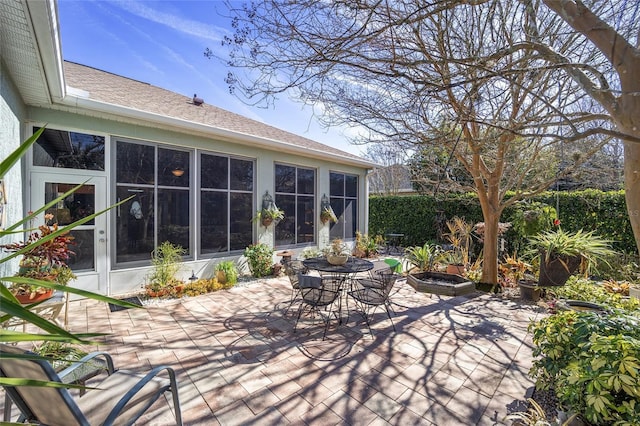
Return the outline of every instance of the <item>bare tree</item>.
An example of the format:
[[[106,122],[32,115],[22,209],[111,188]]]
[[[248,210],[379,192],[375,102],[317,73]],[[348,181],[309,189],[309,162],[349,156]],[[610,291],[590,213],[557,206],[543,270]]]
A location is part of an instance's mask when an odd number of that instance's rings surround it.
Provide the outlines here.
[[[367,147],[365,157],[378,164],[368,176],[370,193],[382,195],[396,195],[408,189],[411,189],[411,184],[405,151],[396,145],[385,144],[381,143],[375,143]]]
[[[624,183],[627,208],[637,246],[640,252],[640,143],[640,32],[639,5],[637,1],[593,0],[586,2],[575,0],[543,0],[544,4],[562,18],[571,29],[582,36],[574,40],[573,48],[577,47],[582,51],[595,47],[607,61],[591,61],[581,57],[582,61],[576,61],[573,55],[560,53],[552,46],[541,44],[530,46],[538,50],[549,63],[555,64],[573,78],[590,97],[595,100],[614,122],[624,145]],[[538,1],[528,0],[529,7],[536,8]]]
[[[389,143],[417,151],[426,147],[441,147],[469,173],[472,188],[478,195],[485,222],[483,281],[497,283],[498,225],[501,214],[506,207],[546,189],[556,180],[559,161],[556,145],[579,143],[584,154],[577,162],[565,165],[561,172],[567,174],[606,143],[606,139],[584,139],[594,133],[613,135],[608,118],[569,76],[543,56],[537,46],[545,43],[570,57],[571,35],[559,33],[562,21],[549,11],[506,0],[449,1],[431,2],[417,0],[393,1],[337,1],[305,0],[297,2],[264,0],[232,10],[235,35],[224,42],[230,47],[229,65],[242,74],[230,73],[227,80],[232,90],[258,102],[271,102],[278,93],[292,93],[303,102],[322,105],[325,112],[319,119],[326,125],[358,125],[364,132],[362,140]],[[505,198],[506,191],[514,191],[515,197]]]

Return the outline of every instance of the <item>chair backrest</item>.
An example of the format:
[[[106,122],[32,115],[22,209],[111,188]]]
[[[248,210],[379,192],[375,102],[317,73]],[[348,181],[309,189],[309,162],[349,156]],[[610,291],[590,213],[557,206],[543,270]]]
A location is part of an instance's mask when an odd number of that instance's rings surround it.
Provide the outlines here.
[[[304,265],[302,261],[298,260],[293,260],[285,262],[284,267],[285,274],[287,275],[291,283],[294,288],[298,286],[298,275],[307,273],[308,269]]]
[[[37,386],[20,386],[13,387],[3,386],[11,398],[27,417],[32,417],[26,420],[35,421],[52,426],[61,425],[88,425],[88,422],[78,407],[66,388],[61,388]],[[3,344],[0,344],[0,376],[11,378],[17,378],[43,382],[62,382],[49,362],[43,359],[34,359],[35,354],[24,351],[16,347]]]
[[[373,267],[370,271],[370,275],[375,278],[375,274],[376,274],[381,271],[391,271],[391,268],[389,264],[382,260],[378,260],[371,262],[373,263]]]
[[[382,283],[382,287],[383,293],[386,297],[389,294],[392,288],[395,284],[398,278],[398,275],[394,273],[391,269],[388,270],[384,270],[376,272],[376,278]]]
[[[300,274],[299,277],[299,286],[302,298],[304,302],[312,306],[325,306],[329,305],[335,301],[340,293],[340,288],[341,282],[337,280],[324,278],[323,277]]]

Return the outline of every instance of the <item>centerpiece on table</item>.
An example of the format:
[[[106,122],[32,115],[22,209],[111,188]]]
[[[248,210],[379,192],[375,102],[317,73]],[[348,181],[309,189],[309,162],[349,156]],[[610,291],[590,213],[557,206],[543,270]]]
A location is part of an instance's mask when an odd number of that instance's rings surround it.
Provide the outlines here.
[[[326,253],[326,257],[328,262],[333,265],[344,265],[348,260],[350,253],[348,246],[339,238],[334,238]]]
[[[54,216],[50,214],[45,214],[45,224],[40,226],[34,231],[30,233],[26,241],[0,245],[6,252],[21,253],[23,257],[20,261],[17,276],[25,278],[22,282],[13,282],[8,288],[17,299],[23,304],[40,302],[49,298],[53,295],[53,289],[39,284],[44,281],[65,285],[76,277],[66,263],[70,256],[75,254],[69,247],[73,242],[74,237],[67,232],[62,232],[55,237],[43,242],[39,242],[44,238],[59,231],[57,223],[49,224]]]

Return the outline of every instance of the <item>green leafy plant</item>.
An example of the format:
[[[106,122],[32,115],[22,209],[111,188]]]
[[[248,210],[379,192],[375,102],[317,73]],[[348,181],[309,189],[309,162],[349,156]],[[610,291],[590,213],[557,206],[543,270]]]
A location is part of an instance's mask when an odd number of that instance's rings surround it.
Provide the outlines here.
[[[640,307],[640,303],[637,299],[624,297],[618,293],[608,291],[605,286],[583,278],[575,277],[571,277],[564,286],[547,290],[553,297],[571,300],[577,300],[596,303],[609,308],[622,309],[632,312]]]
[[[320,218],[323,223],[328,223],[326,222],[334,223],[338,222],[338,219],[333,210],[331,206],[325,206],[322,210],[320,216]]]
[[[405,249],[405,257],[410,264],[421,271],[430,271],[435,270],[435,264],[442,257],[443,252],[440,246],[427,242],[422,246],[413,246]]]
[[[556,230],[548,231],[542,233],[531,237],[531,242],[533,246],[533,255],[537,251],[542,252],[543,256],[542,261],[549,263],[554,259],[578,256],[583,259],[581,269],[583,273],[587,273],[588,269],[597,267],[598,262],[607,262],[607,259],[617,253],[610,248],[610,241],[604,239],[597,235],[592,231],[586,232],[579,230],[575,232],[565,232],[559,226]]]
[[[248,266],[252,276],[257,278],[272,275],[273,257],[273,249],[269,246],[263,243],[258,243],[248,246],[243,253],[247,260]]]
[[[282,210],[274,206],[270,206],[270,207],[262,209],[256,212],[255,217],[251,220],[254,222],[260,222],[263,226],[267,227],[272,223],[281,221],[285,216],[285,212]]]
[[[69,366],[73,363],[79,360],[88,353],[74,345],[64,342],[48,341],[34,347],[33,352],[41,356],[48,358],[56,371],[59,371]]]
[[[152,253],[152,269],[147,278],[148,282],[146,288],[153,292],[160,292],[166,295],[172,287],[183,284],[176,276],[180,269],[181,265],[182,257],[185,252],[183,248],[168,241],[164,241]]]
[[[215,266],[215,270],[219,281],[224,284],[232,285],[237,283],[238,277],[238,269],[233,261],[224,261],[219,263]],[[222,281],[220,278],[221,274],[224,278]]]
[[[535,358],[530,374],[535,380],[538,388],[555,390],[559,403],[570,411],[579,413],[592,424],[640,424],[640,406],[637,402],[640,397],[640,329],[637,325],[640,317],[620,310],[613,310],[606,314],[569,311],[564,311],[532,324],[530,328],[535,346],[533,353]]]

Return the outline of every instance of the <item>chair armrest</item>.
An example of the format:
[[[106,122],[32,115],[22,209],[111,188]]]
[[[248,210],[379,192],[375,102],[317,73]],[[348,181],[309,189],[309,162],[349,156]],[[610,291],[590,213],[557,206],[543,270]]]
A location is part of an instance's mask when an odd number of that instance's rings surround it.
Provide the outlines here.
[[[99,351],[90,353],[74,363],[70,366],[58,373],[58,375],[61,381],[68,384],[75,383],[83,383],[87,380],[105,371],[110,375],[115,371],[113,360],[109,353]]]
[[[159,366],[154,368],[137,382],[118,402],[111,411],[103,423],[105,425],[112,425],[116,420],[129,401],[148,383],[152,380],[159,374],[164,371],[166,371],[169,377],[169,384],[173,397],[176,420],[177,425],[182,425],[181,413],[175,372],[171,367],[165,366]],[[163,389],[160,393],[164,392]]]

